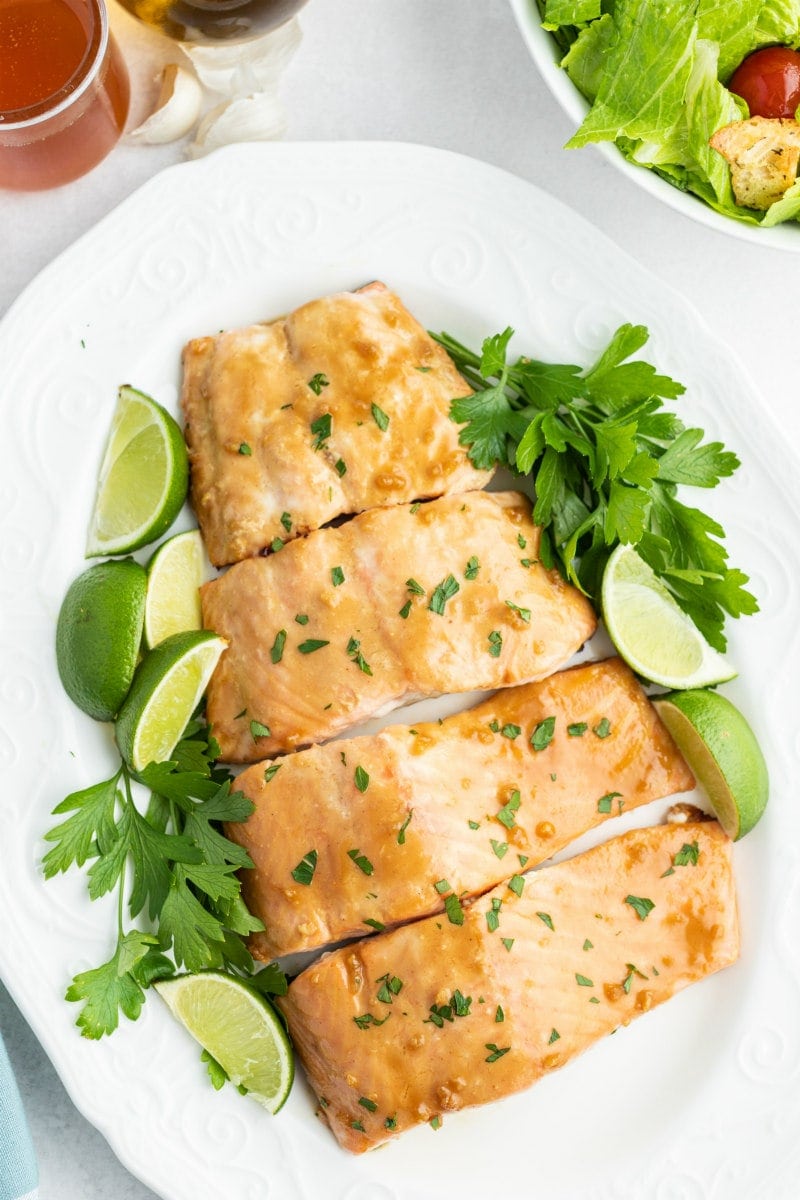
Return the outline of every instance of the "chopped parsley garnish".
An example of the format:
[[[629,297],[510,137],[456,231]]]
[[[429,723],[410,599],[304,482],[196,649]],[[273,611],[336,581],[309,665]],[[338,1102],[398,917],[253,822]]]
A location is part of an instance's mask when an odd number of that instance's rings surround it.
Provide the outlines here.
[[[527,540],[521,533],[517,535],[517,542],[520,549],[526,549],[527,545]]]
[[[374,1112],[377,1111],[377,1103],[367,1097],[363,1096],[358,1099],[359,1104],[370,1112]]]
[[[310,654],[330,644],[328,640],[316,639],[307,639],[307,640],[299,644],[298,649],[301,654]]]
[[[507,887],[519,897],[521,897],[524,889],[525,881],[523,876],[515,874],[508,881]]]
[[[396,1114],[392,1116],[388,1116],[384,1121],[384,1127],[388,1130],[392,1130],[392,1131],[397,1129],[397,1121]]]
[[[371,676],[373,673],[369,664],[360,649],[360,640],[352,637],[348,641],[346,653],[364,674]]]
[[[382,985],[377,994],[377,999],[381,1002],[387,1004],[393,1003],[393,998],[399,994],[403,987],[403,981],[397,976],[387,972],[376,980]]]
[[[412,607],[412,603],[410,599],[407,600],[399,611],[399,615],[404,619],[407,619],[410,613]]]
[[[441,1004],[432,1004],[429,1009],[429,1016],[422,1023],[430,1023],[439,1028],[443,1028],[445,1021],[453,1024],[456,1017],[460,1018],[470,1015],[470,1008],[472,1001],[472,997],[465,997],[459,988],[452,993],[449,1003]]]
[[[444,894],[453,890],[448,880],[442,879],[437,882],[434,885],[435,890],[440,894]]]
[[[509,1052],[511,1048],[510,1046],[502,1048],[499,1048],[495,1043],[485,1043],[485,1048],[491,1052],[486,1058],[484,1062],[493,1063]]]
[[[494,839],[490,839],[491,846],[494,853],[498,859],[502,859],[507,852],[509,847],[508,842],[500,842]]]
[[[597,803],[597,812],[603,814],[610,814],[613,800],[621,796],[621,794],[616,792],[612,792],[606,794],[599,799]]]
[[[265,769],[264,776],[265,783],[269,783],[281,768],[282,764],[278,763],[276,764],[272,764]]]
[[[580,722],[576,723],[572,723],[567,726],[567,732],[569,737],[577,737],[582,736],[588,730],[588,724],[585,722]]]
[[[531,610],[517,605],[509,600],[505,600],[505,604],[524,622],[529,623],[531,619]]]
[[[626,965],[628,973],[623,981],[622,986],[625,993],[629,994],[632,984],[633,978],[637,976],[642,979],[646,980],[647,976],[640,971],[638,969],[634,964],[628,963]]]
[[[594,987],[593,981],[580,973],[576,973],[575,978],[578,985],[584,987]]]
[[[502,943],[507,951],[510,952],[514,944],[514,938],[501,938]]]
[[[406,831],[412,819],[414,810],[411,809],[399,829],[397,836],[397,845],[404,845],[406,840]]]
[[[345,462],[341,458],[336,461],[334,465],[335,469],[340,477],[342,477],[346,474],[347,470],[347,466]]]
[[[502,1006],[498,1005],[496,1009],[495,1016],[495,1023],[503,1023],[505,1018],[504,1013]]]
[[[277,537],[272,540],[270,544],[270,550],[275,553],[279,551],[284,547],[285,543],[281,538]]]
[[[496,658],[499,657],[502,650],[502,634],[497,630],[493,630],[488,634],[489,650],[490,655]]]
[[[548,1045],[553,1044],[555,1041],[560,1040],[561,1034],[554,1028],[552,1028],[548,1041]]]
[[[697,865],[699,858],[699,846],[696,840],[689,844],[684,843],[680,851],[677,852],[673,858],[673,866]]]
[[[553,740],[555,730],[556,720],[556,716],[550,716],[538,722],[533,731],[530,738],[530,743],[534,751],[540,752],[547,748]]]
[[[491,902],[492,906],[490,910],[485,913],[487,926],[489,932],[494,932],[499,928],[500,912],[502,904],[502,900],[498,897],[494,897]]]
[[[315,437],[313,444],[313,449],[317,451],[323,448],[327,440],[331,436],[332,424],[332,414],[326,413],[313,421],[310,425],[311,432]]]
[[[372,918],[364,918],[362,923],[381,933],[385,928],[384,923]]]
[[[351,1123],[351,1128],[360,1132],[365,1133],[365,1128],[360,1120],[352,1120]]]
[[[436,1131],[440,1128],[442,1124],[442,1120],[440,1116],[436,1115],[430,1119],[428,1123],[433,1130]]]
[[[309,387],[315,395],[319,396],[323,388],[328,387],[330,382],[324,373],[316,373],[308,382]]]
[[[462,1017],[469,1015],[472,997],[465,997],[459,988],[453,992],[451,999],[451,1003],[453,1010],[455,1016]]]
[[[515,724],[510,723],[503,726],[500,731],[502,736],[514,741],[520,735],[522,731],[520,726]]]
[[[521,868],[524,868],[529,860],[529,856],[520,853],[519,852],[517,856]]]
[[[449,921],[455,925],[463,925],[465,917],[464,911],[458,897],[453,892],[445,898],[445,911]]]
[[[364,1030],[372,1026],[379,1026],[383,1024],[389,1019],[392,1014],[388,1013],[384,1017],[379,1019],[371,1013],[367,1013],[353,1017],[353,1021],[360,1029]]]
[[[624,902],[633,908],[640,920],[644,921],[655,906],[654,902],[649,898],[627,895]]]
[[[471,830],[478,830],[480,827],[480,822],[475,821],[471,819],[468,819],[468,825]]]
[[[551,916],[545,912],[540,911],[535,914],[549,927],[551,931],[554,931],[554,925]]]
[[[252,455],[252,450],[249,444],[243,441],[238,448],[238,453],[244,456],[248,456]]]
[[[609,553],[621,542],[635,547],[716,650],[725,651],[724,624],[726,613],[736,617],[757,611],[757,601],[744,587],[748,577],[728,563],[723,530],[717,521],[678,498],[678,485],[711,488],[738,469],[738,458],[717,441],[703,441],[703,430],[688,427],[664,404],[682,395],[684,387],[634,356],[648,340],[647,328],[626,323],[617,329],[598,361],[586,369],[573,364],[549,364],[530,358],[506,359],[512,328],[487,338],[478,354],[445,333],[437,337],[473,390],[451,401],[450,416],[462,426],[458,437],[478,470],[509,463],[530,480],[536,500],[532,518],[542,528],[541,555],[545,567],[559,566],[565,578],[596,599],[598,552]]]
[[[520,793],[518,790],[514,790],[506,804],[499,811],[496,815],[496,819],[508,829],[512,829],[515,824],[515,813],[519,809],[521,801]]]
[[[295,617],[295,622],[302,626],[308,625],[309,620],[309,615],[302,613],[298,613]]]
[[[271,733],[270,728],[266,725],[254,719],[250,720],[250,732],[254,741],[262,737],[270,737]]]
[[[592,731],[598,738],[603,739],[609,736],[611,729],[610,721],[604,716],[592,729]]]
[[[473,556],[468,559],[464,573],[464,579],[471,581],[477,578],[480,568],[480,564],[478,558]]]
[[[372,876],[374,869],[372,862],[364,855],[362,855],[359,848],[347,850],[347,855],[354,863],[366,876]]]
[[[331,569],[331,578],[333,586],[336,587],[344,583],[345,579],[344,573],[341,566],[337,566]]]
[[[318,859],[317,850],[313,849],[307,852],[291,873],[295,881],[306,886],[310,885],[314,876]]]
[[[270,652],[271,660],[273,664],[277,664],[282,660],[287,634],[286,629],[281,629],[276,635],[275,639]]]
[[[494,733],[498,733],[500,730],[499,722],[496,718],[491,721],[488,724],[489,729]]]
[[[371,413],[374,420],[379,429],[383,432],[387,430],[390,420],[389,416],[376,404],[372,402],[371,409]]]
[[[370,782],[370,777],[367,771],[361,765],[357,765],[354,774],[354,780],[357,790],[362,793],[366,792]]]
[[[447,601],[453,598],[460,590],[460,585],[452,574],[448,574],[445,579],[438,584],[431,595],[428,605],[429,610],[439,615],[443,615]]]
[[[415,595],[424,596],[426,593],[424,588],[413,578],[409,578],[406,582],[406,587],[408,591]]]
[[[593,943],[588,938],[584,941],[582,949],[586,951],[593,949]]]
[[[280,517],[280,521],[287,533],[291,531],[292,525],[292,521],[291,514],[285,511],[284,511]]]

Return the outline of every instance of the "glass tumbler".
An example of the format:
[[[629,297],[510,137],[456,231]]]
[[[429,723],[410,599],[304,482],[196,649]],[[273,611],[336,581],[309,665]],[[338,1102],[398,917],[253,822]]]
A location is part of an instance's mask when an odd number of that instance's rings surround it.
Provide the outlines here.
[[[129,104],[129,79],[120,52],[110,33],[107,13],[103,0],[0,0],[0,187],[23,190],[37,190],[61,185],[81,176],[103,159],[117,142],[125,125]]]

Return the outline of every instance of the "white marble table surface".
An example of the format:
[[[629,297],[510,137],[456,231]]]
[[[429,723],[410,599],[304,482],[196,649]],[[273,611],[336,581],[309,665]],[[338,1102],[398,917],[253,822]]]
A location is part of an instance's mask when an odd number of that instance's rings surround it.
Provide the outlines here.
[[[304,39],[287,73],[284,89],[291,140],[399,140],[431,144],[484,159],[539,185],[580,212],[659,277],[691,299],[715,334],[730,344],[792,444],[800,437],[800,414],[795,400],[800,372],[795,280],[800,258],[715,232],[678,214],[637,189],[595,151],[567,152],[562,149],[571,127],[534,70],[505,0],[312,0],[301,16]],[[76,1111],[34,1036],[0,984],[0,1024],[19,1080],[40,1162],[42,1200],[146,1200],[154,1195],[119,1164],[103,1139]],[[184,156],[182,145],[153,148],[123,142],[102,165],[81,181],[49,193],[23,195],[0,191],[0,316],[42,267],[153,174]],[[169,52],[168,43],[141,28],[119,9],[112,15],[121,45],[132,66],[140,111],[151,79]]]

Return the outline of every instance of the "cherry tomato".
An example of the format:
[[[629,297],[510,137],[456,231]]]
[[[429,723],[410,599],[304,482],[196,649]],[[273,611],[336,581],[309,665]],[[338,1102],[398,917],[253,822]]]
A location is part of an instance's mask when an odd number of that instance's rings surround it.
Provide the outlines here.
[[[750,115],[771,118],[793,118],[800,103],[800,53],[787,47],[771,46],[757,51],[748,56],[735,71],[728,84],[729,90],[741,97],[748,103]]]

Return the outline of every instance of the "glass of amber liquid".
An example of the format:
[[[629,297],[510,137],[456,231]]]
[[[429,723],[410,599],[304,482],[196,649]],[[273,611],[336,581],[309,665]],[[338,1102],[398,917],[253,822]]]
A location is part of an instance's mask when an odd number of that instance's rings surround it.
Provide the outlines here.
[[[0,187],[32,191],[61,185],[86,173],[108,154],[120,137],[128,113],[129,83],[125,65],[111,36],[104,0],[0,0]]]

